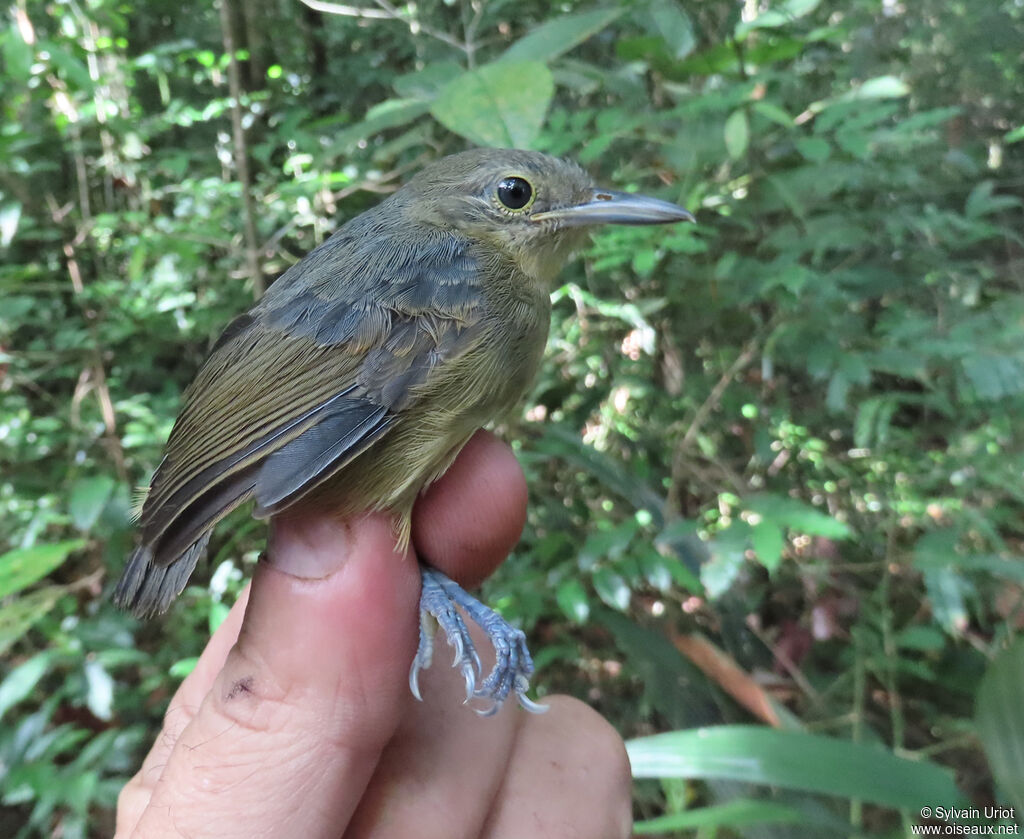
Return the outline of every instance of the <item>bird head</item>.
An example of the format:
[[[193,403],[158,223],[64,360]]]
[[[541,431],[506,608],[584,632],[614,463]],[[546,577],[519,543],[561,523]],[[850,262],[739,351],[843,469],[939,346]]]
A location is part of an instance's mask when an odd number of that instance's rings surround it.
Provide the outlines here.
[[[455,229],[473,241],[484,243],[512,260],[522,271],[540,283],[549,283],[593,227],[606,224],[645,225],[695,220],[686,209],[658,199],[596,187],[589,174],[572,162],[536,152],[501,149],[474,149],[440,159],[425,168],[401,190],[407,209],[417,221]]]

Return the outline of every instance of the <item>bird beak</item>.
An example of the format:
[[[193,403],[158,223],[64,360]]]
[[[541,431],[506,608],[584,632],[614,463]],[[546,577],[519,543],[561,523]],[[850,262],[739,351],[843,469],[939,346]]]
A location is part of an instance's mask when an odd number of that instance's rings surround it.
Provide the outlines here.
[[[672,223],[683,221],[695,222],[694,216],[687,210],[677,205],[647,196],[603,189],[595,189],[590,200],[580,204],[549,210],[534,214],[529,218],[537,222],[549,220],[557,221],[562,226],[580,226],[606,224],[645,225]]]

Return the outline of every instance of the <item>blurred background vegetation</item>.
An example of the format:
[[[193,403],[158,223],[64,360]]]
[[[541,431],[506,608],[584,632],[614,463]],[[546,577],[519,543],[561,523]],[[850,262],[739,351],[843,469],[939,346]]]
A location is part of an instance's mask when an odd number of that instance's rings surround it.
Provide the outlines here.
[[[1014,641],[1024,624],[1024,239],[1024,7],[1015,0],[691,0],[364,2],[355,7],[285,0],[183,4],[158,0],[12,0],[0,36],[0,836],[92,837],[110,834],[115,796],[155,735],[168,698],[241,587],[264,540],[264,526],[237,514],[216,532],[210,558],[167,618],[143,625],[113,609],[107,597],[130,545],[134,488],[148,482],[186,386],[221,328],[285,268],[432,158],[475,144],[518,145],[576,158],[604,183],[658,194],[696,210],[698,227],[605,230],[562,278],[545,368],[518,421],[508,430],[531,482],[530,520],[517,554],[487,587],[486,597],[527,630],[539,662],[538,689],[583,697],[631,739],[638,832],[693,836],[904,836],[924,806],[1024,804],[1024,648]]]

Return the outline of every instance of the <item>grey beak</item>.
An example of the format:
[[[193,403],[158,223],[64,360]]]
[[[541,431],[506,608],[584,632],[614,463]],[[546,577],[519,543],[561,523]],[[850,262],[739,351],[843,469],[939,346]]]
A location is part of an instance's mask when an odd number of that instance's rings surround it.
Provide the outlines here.
[[[610,190],[595,189],[592,198],[584,203],[537,213],[531,216],[532,221],[557,220],[563,226],[580,226],[605,224],[646,225],[672,223],[683,221],[695,222],[694,216],[687,210],[677,205],[647,196]]]

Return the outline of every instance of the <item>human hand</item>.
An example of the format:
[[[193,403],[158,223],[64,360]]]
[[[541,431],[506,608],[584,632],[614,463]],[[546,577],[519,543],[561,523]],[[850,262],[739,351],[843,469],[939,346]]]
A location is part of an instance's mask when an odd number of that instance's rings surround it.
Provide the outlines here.
[[[443,664],[445,645],[439,644],[435,666],[421,675],[422,703],[411,697],[407,676],[417,637],[419,573],[413,555],[396,556],[390,518],[380,513],[345,522],[298,511],[276,518],[268,551],[271,560],[259,564],[250,589],[239,599],[170,703],[162,730],[140,770],[123,789],[118,802],[117,837],[390,837],[611,839],[630,835],[629,768],[622,742],[610,725],[583,703],[564,696],[546,697],[547,714],[527,714],[512,706],[485,720],[462,705],[466,689],[460,675]],[[468,586],[479,582],[503,560],[519,536],[525,516],[526,489],[521,470],[505,444],[481,432],[465,448],[448,473],[419,500],[413,518],[413,543],[436,567]],[[482,638],[476,644],[482,656],[491,648]]]

